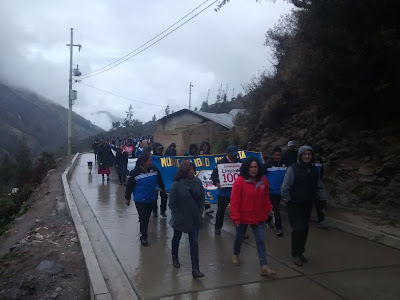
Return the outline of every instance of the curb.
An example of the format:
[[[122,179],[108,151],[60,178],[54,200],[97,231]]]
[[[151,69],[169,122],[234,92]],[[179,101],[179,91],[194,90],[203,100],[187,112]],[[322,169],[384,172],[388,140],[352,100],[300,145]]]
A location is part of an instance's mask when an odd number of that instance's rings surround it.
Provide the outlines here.
[[[399,250],[400,250],[400,238],[380,232],[375,230],[360,226],[350,223],[337,219],[325,215],[325,220],[328,221],[330,227],[332,227],[344,232],[352,234],[359,237],[364,238],[377,243]],[[285,204],[280,204],[280,209],[286,213],[287,213],[287,208]]]
[[[68,179],[76,164],[80,154],[78,152],[72,160],[71,163],[62,175],[62,179],[65,196],[69,213],[75,226],[85,260],[86,268],[89,276],[90,286],[90,299],[103,300],[108,300],[112,299],[111,295],[106,284],[100,268],[99,264],[95,255],[87,233],[76,205],[68,183]]]
[[[342,231],[367,239],[386,246],[400,250],[400,238],[395,237],[384,233],[356,225],[343,221],[325,216],[325,219],[329,222],[329,226],[333,227]]]

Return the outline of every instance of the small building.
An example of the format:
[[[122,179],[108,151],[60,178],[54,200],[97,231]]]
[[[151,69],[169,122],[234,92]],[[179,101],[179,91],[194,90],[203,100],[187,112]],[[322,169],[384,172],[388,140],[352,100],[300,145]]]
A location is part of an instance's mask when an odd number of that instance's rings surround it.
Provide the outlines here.
[[[196,144],[199,148],[201,141],[206,141],[213,145],[214,145],[227,136],[229,132],[234,126],[233,122],[234,114],[220,113],[222,114],[194,111],[187,109],[182,109],[158,120],[154,136],[154,141],[159,142],[166,148],[173,142],[177,145],[177,154],[182,155],[187,151],[190,144]]]

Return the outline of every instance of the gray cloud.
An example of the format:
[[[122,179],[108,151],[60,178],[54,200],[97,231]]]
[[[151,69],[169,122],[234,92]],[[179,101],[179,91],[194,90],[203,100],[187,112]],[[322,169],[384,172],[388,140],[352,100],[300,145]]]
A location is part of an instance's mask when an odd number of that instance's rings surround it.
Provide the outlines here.
[[[176,0],[150,1],[113,1],[97,0],[77,1],[0,1],[0,42],[3,46],[0,58],[0,80],[10,84],[29,88],[67,107],[69,51],[65,44],[69,42],[69,28],[74,26],[74,43],[81,43],[83,48],[80,53],[74,48],[74,61],[85,74],[119,58],[145,42],[183,16],[204,1],[180,1]],[[213,9],[209,9],[159,43],[119,66],[102,74],[86,79],[86,83],[131,99],[158,105],[170,105],[174,111],[188,105],[189,81],[193,82],[192,104],[199,107],[211,88],[210,102],[214,101],[220,84],[229,84],[228,96],[232,95],[232,87],[237,93],[242,91],[241,84],[246,84],[251,78],[270,66],[268,50],[263,44],[265,32],[275,24],[283,13],[288,13],[291,8],[284,0],[273,3],[267,1],[259,3],[247,0],[233,0],[217,13]],[[78,99],[72,109],[106,129],[110,127],[111,121],[103,114],[98,116],[92,112],[104,110],[122,118],[130,104],[134,105],[135,117],[142,121],[150,120],[154,113],[159,119],[164,113],[164,107],[147,105],[113,96],[80,84],[74,84],[74,89],[78,90]]]

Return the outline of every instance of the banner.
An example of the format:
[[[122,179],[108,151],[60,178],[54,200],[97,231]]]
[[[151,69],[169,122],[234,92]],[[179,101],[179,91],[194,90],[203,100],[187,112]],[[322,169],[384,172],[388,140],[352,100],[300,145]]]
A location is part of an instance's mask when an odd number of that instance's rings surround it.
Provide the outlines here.
[[[241,163],[230,163],[228,164],[219,164],[218,167],[218,171],[220,184],[222,188],[231,187],[232,187],[234,182],[239,175],[240,175],[240,171]]]
[[[152,156],[152,164],[159,169],[168,193],[171,186],[179,165],[184,161],[190,161],[194,163],[196,167],[196,176],[202,181],[205,192],[205,200],[210,203],[215,204],[217,203],[217,195],[216,197],[217,187],[211,182],[211,175],[218,161],[223,158],[226,154],[218,154],[214,155],[186,156]],[[239,159],[243,160],[249,157],[255,157],[259,159],[262,164],[263,162],[262,156],[260,152],[256,152],[239,150]]]

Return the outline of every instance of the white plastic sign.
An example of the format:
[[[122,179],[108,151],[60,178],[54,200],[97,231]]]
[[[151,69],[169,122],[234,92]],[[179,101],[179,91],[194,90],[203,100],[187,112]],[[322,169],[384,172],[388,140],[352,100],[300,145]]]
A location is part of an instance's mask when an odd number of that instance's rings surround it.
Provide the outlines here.
[[[221,187],[225,188],[228,187],[232,187],[234,182],[238,176],[239,176],[240,172],[241,163],[229,163],[227,164],[218,164],[218,170],[220,183]]]

